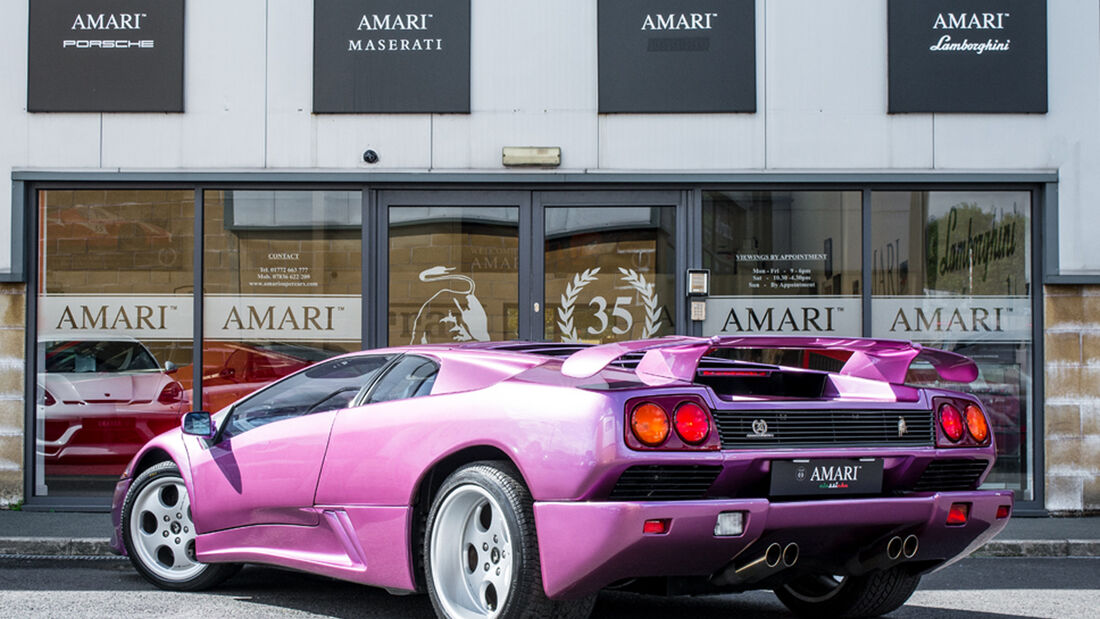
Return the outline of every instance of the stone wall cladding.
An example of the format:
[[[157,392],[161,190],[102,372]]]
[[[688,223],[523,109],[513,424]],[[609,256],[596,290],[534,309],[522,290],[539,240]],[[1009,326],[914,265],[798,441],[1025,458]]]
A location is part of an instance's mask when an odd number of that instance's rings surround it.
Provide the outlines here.
[[[24,284],[0,284],[0,509],[22,499],[23,485],[24,398],[25,288]]]
[[[1100,467],[1100,285],[1049,285],[1044,287],[1045,337],[1045,452],[1046,508],[1052,512],[1100,511],[1100,483],[1096,480]]]

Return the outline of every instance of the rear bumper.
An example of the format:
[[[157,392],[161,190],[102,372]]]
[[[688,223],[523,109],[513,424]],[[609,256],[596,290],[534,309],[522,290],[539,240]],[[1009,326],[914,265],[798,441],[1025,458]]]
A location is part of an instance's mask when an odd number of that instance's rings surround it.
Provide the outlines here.
[[[766,544],[796,542],[800,548],[799,564],[812,569],[841,571],[856,557],[873,550],[894,535],[916,535],[920,541],[919,551],[909,560],[937,568],[964,557],[996,535],[1007,524],[1008,518],[995,518],[999,506],[1014,504],[1011,491],[938,492],[919,496],[774,503],[764,499],[658,502],[535,502],[534,511],[539,540],[544,588],[549,596],[561,599],[586,595],[622,579],[655,576],[704,576],[713,574],[744,553],[745,557],[763,553]],[[744,533],[735,537],[715,537],[714,528],[719,513],[729,511],[745,512]],[[945,521],[952,503],[970,503],[970,514],[965,526],[948,526]],[[646,519],[671,519],[668,533],[658,535],[642,534]]]

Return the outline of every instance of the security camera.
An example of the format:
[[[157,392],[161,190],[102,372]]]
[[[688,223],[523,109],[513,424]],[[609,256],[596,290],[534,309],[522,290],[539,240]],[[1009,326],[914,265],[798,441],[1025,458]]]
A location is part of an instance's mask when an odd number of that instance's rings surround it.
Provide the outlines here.
[[[363,159],[366,163],[371,164],[377,163],[379,160],[379,156],[377,152],[371,149],[367,149],[363,154]]]

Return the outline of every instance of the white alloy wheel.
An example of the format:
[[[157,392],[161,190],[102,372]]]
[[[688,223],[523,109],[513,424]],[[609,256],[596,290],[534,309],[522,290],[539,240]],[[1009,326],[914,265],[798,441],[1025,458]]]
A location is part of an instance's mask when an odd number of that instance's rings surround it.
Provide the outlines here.
[[[195,560],[195,530],[191,518],[189,497],[182,479],[174,476],[161,476],[154,479],[142,488],[132,502],[129,520],[129,533],[132,544],[131,550],[144,567],[155,576],[168,582],[184,582],[198,576],[207,566]]]
[[[438,508],[430,540],[430,564],[438,601],[453,619],[480,618],[495,618],[499,615],[511,591],[516,550],[514,541],[515,536],[499,503],[482,487],[472,484],[465,484],[453,488]]]

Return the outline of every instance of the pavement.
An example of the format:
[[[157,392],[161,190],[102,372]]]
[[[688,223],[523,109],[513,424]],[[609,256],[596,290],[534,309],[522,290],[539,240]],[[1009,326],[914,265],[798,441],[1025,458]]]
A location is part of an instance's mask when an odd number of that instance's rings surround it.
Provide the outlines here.
[[[110,514],[102,513],[21,511],[0,510],[0,558],[73,558],[108,559],[117,557],[111,551],[108,544],[111,531]],[[977,557],[1100,557],[1100,516],[1078,517],[1015,517],[1010,520],[1003,532],[972,554]]]

